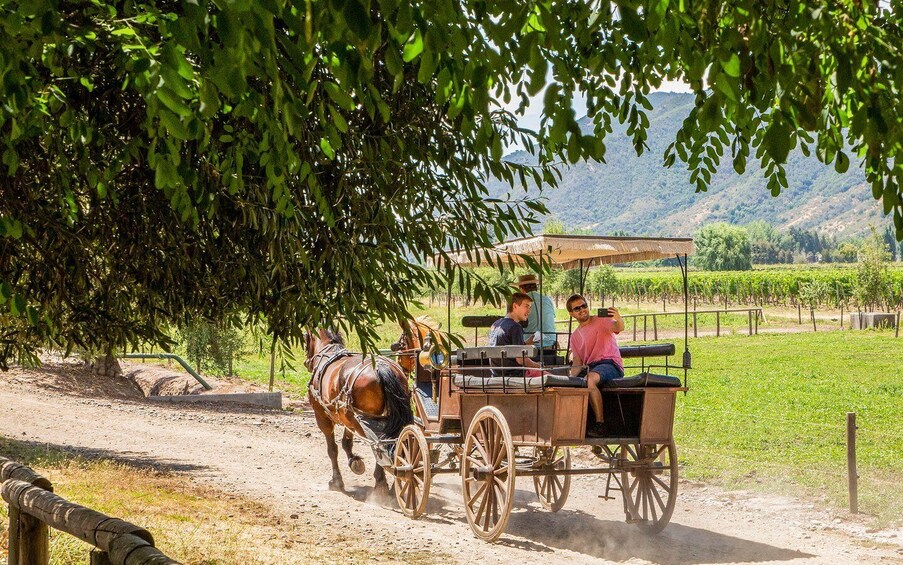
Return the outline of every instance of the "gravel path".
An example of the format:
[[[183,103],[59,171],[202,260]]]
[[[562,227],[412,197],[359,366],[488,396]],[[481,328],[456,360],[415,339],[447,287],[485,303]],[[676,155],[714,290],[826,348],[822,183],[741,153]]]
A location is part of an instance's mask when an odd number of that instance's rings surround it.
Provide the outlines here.
[[[871,531],[850,516],[786,498],[731,492],[683,481],[672,521],[660,536],[646,537],[624,522],[620,500],[600,500],[603,477],[575,477],[567,506],[555,515],[540,509],[528,479],[521,479],[507,532],[496,545],[476,540],[465,521],[457,476],[437,477],[426,516],[415,522],[403,517],[392,501],[371,500],[373,458],[360,444],[356,450],[367,461],[368,473],[360,477],[344,471],[347,493],[329,492],[325,486],[330,476],[324,441],[310,415],[219,406],[205,407],[158,404],[141,400],[74,395],[55,386],[42,386],[43,379],[34,373],[15,370],[0,376],[0,435],[22,441],[50,445],[89,456],[111,458],[184,472],[193,480],[269,502],[276,513],[322,532],[323,543],[385,549],[385,560],[403,560],[407,552],[434,549],[435,562],[541,562],[545,561],[684,564],[709,563],[812,563],[903,564],[903,531]]]

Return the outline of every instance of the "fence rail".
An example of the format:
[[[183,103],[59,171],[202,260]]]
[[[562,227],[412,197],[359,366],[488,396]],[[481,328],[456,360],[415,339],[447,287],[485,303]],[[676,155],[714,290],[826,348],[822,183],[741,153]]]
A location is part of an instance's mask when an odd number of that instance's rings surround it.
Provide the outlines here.
[[[97,548],[91,554],[91,565],[164,565],[177,563],[155,548],[152,535],[145,529],[68,501],[53,493],[51,482],[26,466],[0,457],[0,495],[9,506],[9,565],[47,565],[49,561],[49,527],[67,533]]]

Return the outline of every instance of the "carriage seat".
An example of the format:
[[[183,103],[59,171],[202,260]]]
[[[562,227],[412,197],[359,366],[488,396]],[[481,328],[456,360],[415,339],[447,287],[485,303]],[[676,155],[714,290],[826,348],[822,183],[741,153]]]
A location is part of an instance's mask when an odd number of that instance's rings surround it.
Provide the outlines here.
[[[620,353],[622,358],[637,358],[644,357],[667,356],[675,355],[675,345],[672,343],[664,343],[662,344],[634,345],[630,346],[623,346],[619,347]]]
[[[563,375],[546,374],[542,376],[531,377],[521,376],[495,377],[487,377],[469,374],[458,374],[454,376],[453,382],[456,387],[476,392],[488,391],[497,392],[501,391],[510,392],[535,392],[551,387],[562,387],[581,388],[585,387],[585,379]]]
[[[649,387],[681,387],[682,383],[679,377],[666,375],[662,375],[646,372],[633,376],[601,382],[601,388],[608,389],[642,388]]]

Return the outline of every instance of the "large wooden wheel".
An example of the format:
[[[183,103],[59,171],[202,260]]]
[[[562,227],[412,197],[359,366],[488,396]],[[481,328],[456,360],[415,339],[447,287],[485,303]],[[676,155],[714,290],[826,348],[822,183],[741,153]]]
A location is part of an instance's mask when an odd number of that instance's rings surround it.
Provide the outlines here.
[[[395,479],[395,495],[401,510],[406,516],[416,519],[422,515],[425,510],[429,495],[431,476],[431,469],[430,452],[423,432],[417,425],[408,425],[402,431],[397,440],[393,463]]]
[[[569,493],[571,479],[570,475],[561,475],[550,474],[546,475],[534,475],[533,480],[535,490],[541,504],[545,509],[556,512],[563,508]],[[534,448],[534,456],[540,463],[535,469],[554,471],[571,469],[571,456],[569,447],[556,447],[554,448]]]
[[[515,453],[509,428],[501,412],[493,407],[484,407],[476,413],[466,434],[461,469],[464,503],[467,519],[474,533],[483,540],[494,541],[500,537],[507,524],[513,504],[515,480]]]
[[[622,468],[621,483],[625,512],[628,522],[636,524],[644,533],[657,534],[668,524],[674,509],[677,496],[678,474],[676,447],[673,442],[665,444],[640,445],[623,445],[619,457]]]

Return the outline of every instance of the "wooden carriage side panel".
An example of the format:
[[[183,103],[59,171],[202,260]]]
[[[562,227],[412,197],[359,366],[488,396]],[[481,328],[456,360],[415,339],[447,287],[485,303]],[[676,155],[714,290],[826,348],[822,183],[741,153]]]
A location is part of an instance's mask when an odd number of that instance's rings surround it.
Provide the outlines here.
[[[478,410],[485,406],[493,406],[501,412],[507,422],[514,443],[524,445],[547,444],[548,440],[543,441],[543,437],[548,437],[551,432],[550,426],[545,430],[539,430],[539,419],[540,403],[544,404],[543,409],[551,411],[554,407],[554,402],[550,399],[544,400],[539,394],[509,393],[490,394],[468,393],[459,394],[461,409],[461,421],[463,430],[468,429],[471,421]]]
[[[640,443],[666,443],[671,441],[672,435],[676,395],[676,390],[647,388],[644,395],[642,423],[640,429]]]
[[[588,400],[589,390],[585,388],[560,388],[555,390],[554,397],[555,401],[554,412],[548,411],[546,415],[554,417],[553,432],[550,439],[553,444],[570,444],[584,441],[587,421]]]
[[[456,390],[452,390],[451,378],[447,372],[443,372],[439,378],[439,394],[438,402],[440,410],[439,419],[440,424],[439,427],[442,433],[454,431],[466,431],[466,427],[462,429],[460,422],[461,415],[460,410],[459,394]]]

